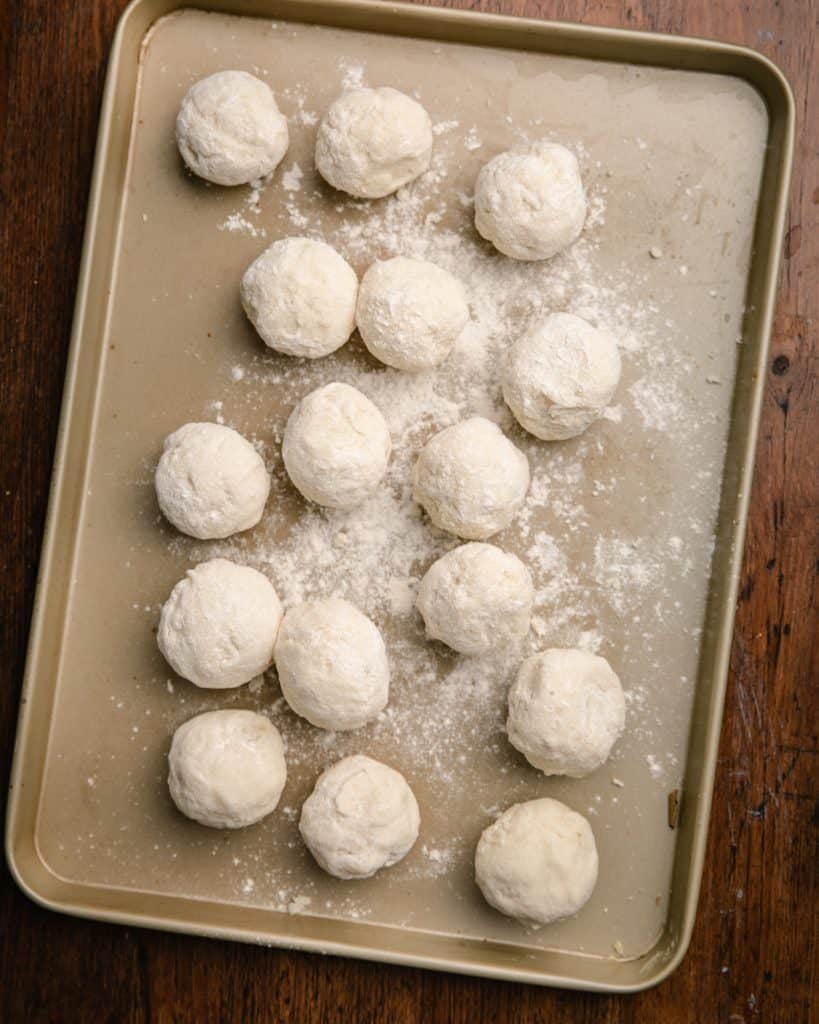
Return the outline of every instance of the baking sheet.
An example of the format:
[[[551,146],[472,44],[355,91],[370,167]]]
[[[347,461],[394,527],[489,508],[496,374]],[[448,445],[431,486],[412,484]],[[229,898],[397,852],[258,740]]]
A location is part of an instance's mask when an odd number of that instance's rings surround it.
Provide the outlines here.
[[[70,884],[138,896],[160,922],[163,896],[196,901],[231,912],[250,908],[266,915],[258,937],[333,946],[339,922],[354,942],[378,944],[379,925],[390,930],[386,953],[411,961],[395,934],[482,944],[483,957],[464,955],[468,968],[494,974],[522,966],[545,975],[543,951],[570,955],[569,977],[592,978],[592,961],[617,968],[666,944],[665,959],[673,952],[669,913],[677,834],[667,826],[668,793],[686,789],[686,753],[701,656],[722,477],[743,344],[743,314],[770,116],[758,91],[736,77],[503,50],[186,10],[157,23],[144,45],[114,257],[90,431],[42,786],[27,798],[37,804],[36,848],[49,872]],[[532,564],[539,593],[534,632],[519,654],[553,645],[590,645],[611,660],[629,695],[627,730],[611,761],[587,780],[544,779],[511,750],[502,731],[504,697],[515,659],[477,666],[424,643],[410,603],[413,585],[433,556],[454,544],[417,520],[417,560],[383,538],[377,586],[369,586],[367,560],[377,545],[378,505],[349,521],[308,513],[282,473],[277,441],[295,400],[333,378],[352,381],[385,408],[398,450],[386,490],[398,496],[413,452],[450,418],[477,412],[496,416],[531,459],[534,493],[522,522],[494,539]],[[157,652],[153,635],[161,602],[187,567],[218,552],[264,567],[287,602],[319,593],[345,593],[384,629],[393,667],[391,714],[364,731],[327,738],[282,709],[274,673],[251,689],[207,694],[171,675]],[[338,246],[360,273],[375,258],[399,252],[428,255],[466,276],[476,320],[491,340],[468,338],[416,424],[421,396],[402,407],[405,376],[378,368],[356,339],[334,356],[307,366],[264,350],[240,311],[236,287],[244,266],[274,238],[313,233]],[[474,367],[536,308],[566,308],[601,321],[616,332],[624,348],[624,376],[610,416],[577,441],[545,446],[515,428]],[[472,881],[471,854],[481,829],[509,803],[542,795],[558,797],[590,818],[602,860],[599,887],[580,916],[530,933],[486,907]],[[225,835],[201,829],[176,814],[165,791],[165,758],[172,729],[202,709],[240,706],[271,712],[288,740],[289,778],[279,811],[255,828]],[[593,215],[577,251],[540,268],[510,267],[472,237],[468,201],[479,165],[509,144],[542,134],[572,145],[580,157]],[[422,806],[422,837],[404,863],[365,883],[340,883],[319,872],[297,838],[297,810],[322,768],[352,751],[378,756],[404,771]],[[221,419],[261,443],[275,480],[264,525],[228,544],[202,544],[180,537],[159,519],[150,478],[164,435],[190,419]],[[315,120],[344,84],[391,84],[419,96],[436,124],[436,161],[430,174],[393,201],[350,204],[321,184],[311,167]],[[210,188],[183,173],[173,141],[173,121],[181,97],[195,79],[226,66],[246,69],[268,80],[291,124],[291,147],[273,182],[257,192]],[[328,559],[327,531],[341,528],[353,550]],[[180,914],[177,926],[196,928],[195,916]]]

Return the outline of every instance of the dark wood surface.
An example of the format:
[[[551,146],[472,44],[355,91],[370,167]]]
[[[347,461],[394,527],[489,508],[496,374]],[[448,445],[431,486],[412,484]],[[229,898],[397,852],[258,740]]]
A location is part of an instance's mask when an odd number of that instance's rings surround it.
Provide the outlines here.
[[[769,368],[705,875],[693,945],[679,970],[662,986],[631,998],[562,992],[109,926],[48,913],[27,901],[0,867],[0,1021],[129,1021],[414,1022],[540,1022],[819,1021],[810,999],[817,986],[817,720],[819,716],[819,626],[816,609],[819,420],[817,396],[819,289],[819,111],[815,0],[456,0],[455,6],[717,38],[747,45],[767,54],[785,70],[796,92],[799,134],[783,274]],[[9,768],[54,447],[104,71],[115,24],[126,0],[4,0],[0,6],[0,198],[2,217],[0,268],[0,495],[3,527],[0,545],[0,722],[4,779]]]

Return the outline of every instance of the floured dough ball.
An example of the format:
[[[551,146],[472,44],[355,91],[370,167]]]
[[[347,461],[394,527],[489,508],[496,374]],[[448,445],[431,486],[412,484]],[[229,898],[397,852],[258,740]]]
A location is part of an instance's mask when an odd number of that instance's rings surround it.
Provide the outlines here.
[[[584,777],[594,771],[606,761],[625,724],[625,699],[619,679],[604,658],[576,649],[550,649],[531,656],[524,661],[509,692],[507,730],[510,742],[532,765],[548,775],[565,775],[576,778]]]
[[[469,320],[469,310],[464,289],[460,281],[448,272],[428,261],[399,257],[376,263],[366,271],[360,286],[356,316],[358,329],[367,348],[375,357],[391,367],[407,371],[422,371],[436,366],[446,358]]]
[[[464,539],[483,540],[508,526],[524,502],[531,481],[527,457],[507,439],[495,423],[480,417],[474,417],[460,422],[438,433],[423,448],[413,469],[413,497],[426,511],[435,525]]]
[[[493,158],[479,171],[475,192],[475,222],[478,232],[504,254],[519,260],[532,261],[550,258],[574,242],[581,233],[586,215],[586,201],[577,161],[573,153],[561,145],[542,141],[507,151]]]
[[[201,687],[217,689],[236,687],[248,682],[266,671],[272,663],[276,638],[283,613],[281,604],[274,588],[266,576],[252,568],[239,565],[223,558],[216,558],[196,565],[176,584],[162,609],[157,639],[160,651],[177,674]]]
[[[278,803],[286,781],[286,764],[281,736],[275,726],[264,716],[247,710],[217,710],[200,714],[179,727],[174,734],[170,748],[168,784],[173,801],[182,813],[201,824],[215,828],[239,828],[256,823],[274,810]]]
[[[329,107],[318,129],[315,154],[316,167],[325,180],[335,188],[359,198],[379,198],[392,193],[418,176],[429,167],[433,142],[432,125],[426,110],[415,100],[393,87],[355,89],[343,92]]]
[[[354,329],[358,282],[355,272],[337,251],[323,242],[301,237],[289,237],[274,242],[247,268],[241,280],[240,297],[246,314],[267,346],[282,354],[313,359],[323,357],[336,350],[348,340]]]
[[[598,873],[598,857],[594,836],[587,820],[557,800],[542,798],[513,805],[482,833],[476,849],[475,860],[476,881],[488,903],[496,909],[530,927],[539,927],[576,914],[589,900],[596,884]]]
[[[293,484],[306,498],[323,506],[339,509],[350,509],[362,503],[377,487],[386,473],[391,450],[390,433],[384,418],[376,406],[358,390],[346,384],[335,382],[316,389],[301,400],[290,415],[285,429],[282,448],[284,465]]]
[[[437,560],[424,575],[418,591],[417,606],[424,620],[428,637],[442,641],[461,654],[478,655],[522,638],[529,630],[534,594],[533,583],[528,569],[516,556],[485,543],[468,543],[454,549]]]
[[[608,334],[596,328],[581,318],[567,313],[555,313],[537,322],[514,343],[510,351],[502,382],[504,398],[518,421],[529,432],[544,440],[563,440],[580,434],[600,416],[614,394],[620,378],[621,362],[616,341]]]
[[[220,539],[251,528],[260,522],[269,493],[270,480],[262,458],[253,446],[235,430],[220,424],[205,422],[186,424],[167,437],[155,474],[156,493],[161,512],[179,531],[199,539]]]
[[[196,82],[184,97],[176,121],[176,137],[179,150],[186,165],[196,175],[218,185],[233,186],[251,182],[270,174],[285,156],[289,141],[287,123],[266,83],[244,71],[229,70],[216,73]]]
[[[345,880],[369,878],[382,868],[390,867],[404,858],[416,841],[420,825],[419,807],[413,793],[403,776],[394,769],[363,755],[353,755],[336,762],[320,776],[313,791],[302,807],[299,828],[304,841],[318,864],[331,875]]]
[[[280,627],[275,653],[275,662],[283,695],[294,712],[319,728],[342,731],[357,729],[375,718],[388,703],[390,673],[384,642],[378,629],[372,621],[346,600],[331,598],[296,605],[287,612]]]

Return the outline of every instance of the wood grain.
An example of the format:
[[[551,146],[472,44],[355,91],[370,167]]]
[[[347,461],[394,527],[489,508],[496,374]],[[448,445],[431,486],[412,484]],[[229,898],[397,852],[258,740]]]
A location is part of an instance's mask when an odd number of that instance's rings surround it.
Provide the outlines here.
[[[817,722],[819,718],[819,624],[816,611],[819,414],[817,371],[819,296],[819,155],[815,144],[819,112],[815,0],[455,0],[452,6],[718,38],[751,46],[778,62],[795,89],[800,128],[785,259],[766,392],[702,900],[691,950],[676,974],[659,988],[629,998],[561,992],[101,925],[49,913],[23,898],[5,871],[0,885],[0,1019],[11,1022],[254,1021],[313,1022],[515,1022],[806,1021],[819,1019],[810,997],[817,989]],[[104,70],[115,24],[126,0],[6,0],[0,26],[0,199],[3,229],[0,238],[0,494],[4,524],[0,544],[0,726],[3,744],[2,771],[8,772],[53,454]]]

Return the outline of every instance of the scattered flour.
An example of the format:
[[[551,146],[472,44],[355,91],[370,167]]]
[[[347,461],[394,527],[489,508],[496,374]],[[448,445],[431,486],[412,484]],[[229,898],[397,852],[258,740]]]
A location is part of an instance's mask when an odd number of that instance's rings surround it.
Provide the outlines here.
[[[234,212],[227,217],[223,223],[219,225],[219,230],[223,231],[238,232],[244,232],[254,237],[264,237],[266,234],[265,228],[257,227],[240,212]]]
[[[365,75],[364,68],[359,65],[352,65],[343,61],[339,64],[342,72],[342,86],[344,90],[362,88],[365,84]]]
[[[679,386],[672,380],[653,371],[630,386],[629,393],[647,429],[666,432],[679,423],[684,413],[685,406],[679,391]]]
[[[243,233],[255,238],[263,238],[267,236],[267,229],[259,223],[255,223],[250,218],[258,219],[262,212],[261,199],[273,176],[271,175],[250,183],[249,190],[244,193],[240,207],[232,212],[217,228],[221,231],[229,231],[235,233]]]
[[[340,352],[313,363],[255,356],[230,370],[231,381],[242,384],[247,405],[256,410],[275,394],[278,411],[265,452],[274,477],[266,521],[252,534],[189,551],[190,541],[173,541],[193,558],[222,554],[253,565],[269,575],[286,606],[317,596],[343,596],[374,618],[384,632],[395,676],[390,704],[364,738],[317,732],[294,718],[280,699],[269,709],[288,740],[288,763],[320,769],[345,754],[381,744],[400,752],[409,777],[422,770],[426,786],[443,795],[469,775],[469,748],[485,748],[499,760],[509,760],[504,728],[506,691],[523,656],[548,646],[577,646],[617,658],[620,633],[656,631],[673,609],[672,586],[662,587],[672,564],[682,573],[687,544],[678,523],[672,538],[667,531],[598,530],[593,502],[613,502],[624,482],[606,452],[622,430],[669,432],[687,422],[696,429],[682,383],[691,369],[665,340],[674,328],[661,320],[657,303],[644,297],[640,270],[621,270],[615,277],[599,271],[596,234],[605,221],[605,190],[591,182],[589,223],[578,244],[545,265],[500,260],[468,229],[469,214],[452,214],[453,198],[443,186],[459,147],[481,145],[473,129],[459,140],[456,122],[439,127],[433,166],[422,178],[379,203],[360,204],[341,199],[327,224],[314,194],[304,190],[300,166],[294,164],[281,178],[290,223],[326,239],[358,267],[398,254],[429,259],[458,276],[467,287],[472,319],[448,361],[436,371],[409,375]],[[470,413],[498,422],[529,455],[533,470],[530,494],[515,524],[495,540],[524,559],[534,575],[536,594],[532,630],[525,640],[489,657],[457,658],[426,642],[414,602],[418,581],[430,563],[458,542],[432,527],[411,499],[409,480],[413,460],[428,437]],[[549,446],[518,430],[502,400],[498,379],[510,331],[522,329],[533,316],[562,308],[603,326],[623,342],[624,380],[604,421],[573,442]],[[329,380],[347,381],[368,396],[384,412],[394,445],[386,481],[370,499],[350,513],[320,509],[295,499],[282,471],[278,448],[287,412],[304,393]],[[429,878],[445,874],[468,852],[461,837],[425,830],[422,858],[411,870]],[[626,738],[646,748],[660,727],[655,706],[625,678],[629,713]],[[342,68],[345,87],[363,82],[362,68]]]
[[[297,191],[302,187],[303,171],[298,163],[295,163],[286,170],[282,176],[281,183],[283,189],[288,192],[293,192]]]
[[[222,554],[269,574],[285,606],[321,596],[345,597],[374,619],[384,633],[393,674],[390,704],[374,723],[353,734],[321,732],[294,717],[279,695],[274,672],[240,695],[274,718],[286,741],[288,767],[312,776],[347,753],[367,752],[393,763],[442,807],[451,792],[480,790],[495,814],[522,791],[503,787],[521,774],[505,737],[505,694],[523,657],[549,646],[577,646],[609,657],[623,680],[628,708],[626,734],[613,753],[617,768],[589,781],[581,803],[602,824],[613,786],[622,802],[635,799],[647,771],[659,790],[679,783],[680,766],[662,745],[671,713],[631,664],[661,665],[660,647],[678,617],[679,588],[693,568],[707,565],[711,553],[700,502],[718,466],[704,463],[679,507],[668,509],[655,493],[641,493],[641,465],[654,467],[656,437],[677,434],[696,450],[701,422],[693,381],[695,370],[680,347],[678,327],[664,320],[655,290],[645,287],[654,262],[605,271],[598,240],[606,221],[608,180],[581,146],[577,150],[587,187],[589,215],[579,243],[547,263],[525,264],[499,258],[471,229],[471,192],[450,188],[451,169],[485,145],[476,128],[439,120],[432,166],[422,177],[377,204],[339,199],[331,206],[310,187],[310,174],[295,162],[278,178],[276,199],[289,229],[327,240],[361,271],[372,261],[399,254],[433,261],[465,282],[472,318],[449,359],[436,371],[409,375],[375,364],[355,338],[337,353],[312,363],[263,352],[231,357],[220,390],[205,415],[241,428],[265,409],[265,429],[257,440],[274,479],[265,519],[252,533],[207,545],[175,537],[170,548],[187,563]],[[419,580],[431,562],[459,542],[431,526],[410,496],[410,469],[426,439],[469,413],[495,420],[530,457],[533,484],[517,522],[492,541],[518,554],[532,570],[536,591],[532,630],[524,640],[488,657],[458,657],[426,639],[414,603]],[[539,314],[565,309],[605,328],[619,339],[624,365],[623,381],[603,419],[581,438],[550,446],[519,431],[501,397],[499,372],[510,337]],[[348,383],[365,393],[384,413],[394,448],[386,479],[373,496],[351,513],[320,509],[303,502],[288,483],[280,458],[281,435],[290,409],[307,392],[334,379]],[[328,902],[301,877],[278,877],[266,860],[246,860],[236,867],[236,895],[286,913],[325,912],[361,919],[373,913],[367,898],[341,890]],[[474,837],[453,833],[449,817],[423,810],[419,848],[389,874],[397,878],[450,880],[469,863]],[[260,210],[266,182],[256,183],[219,230],[278,236]],[[301,90],[284,93],[293,122],[313,126],[318,119]],[[363,66],[340,63],[341,87],[360,88],[366,78]],[[292,794],[281,818],[294,827],[299,811]],[[684,677],[667,680],[667,686],[690,694],[691,682]],[[633,494],[647,513],[635,519]]]

